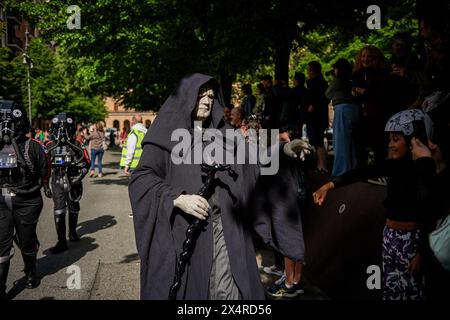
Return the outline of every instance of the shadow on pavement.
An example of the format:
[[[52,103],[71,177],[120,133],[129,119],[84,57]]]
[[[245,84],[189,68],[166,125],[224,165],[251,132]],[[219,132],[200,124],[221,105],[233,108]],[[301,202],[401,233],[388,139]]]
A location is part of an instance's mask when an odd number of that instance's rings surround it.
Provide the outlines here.
[[[45,255],[37,260],[37,275],[41,278],[41,282],[47,276],[57,273],[58,271],[66,268],[77,262],[89,252],[98,248],[98,244],[95,244],[95,239],[90,237],[82,237],[79,242],[68,242],[69,250],[59,254],[51,255],[48,248],[42,253]],[[9,298],[13,299],[25,289],[25,276],[14,283],[14,285],[8,293]],[[53,299],[50,297],[46,297],[46,299]]]
[[[77,233],[81,236],[94,233],[100,230],[106,229],[111,227],[117,224],[117,221],[116,221],[114,216],[108,215],[104,215],[96,218],[92,220],[82,221],[84,222],[79,223],[77,231]]]
[[[123,257],[122,261],[118,262],[121,264],[130,263],[135,261],[139,261],[139,255],[136,253],[128,255],[127,255]]]
[[[124,177],[119,177],[119,179],[113,179],[97,178],[97,179],[92,181],[92,184],[105,185],[115,185],[128,186],[129,180],[130,179],[126,176],[122,176]]]
[[[103,172],[103,177],[108,176],[117,175],[117,172]],[[85,176],[88,178],[86,179],[90,179],[94,181],[93,179],[103,179],[98,176],[98,172],[96,172],[94,177],[89,177],[89,175]]]
[[[103,168],[116,169],[118,170],[121,169],[119,163],[117,162],[108,162],[103,164]]]

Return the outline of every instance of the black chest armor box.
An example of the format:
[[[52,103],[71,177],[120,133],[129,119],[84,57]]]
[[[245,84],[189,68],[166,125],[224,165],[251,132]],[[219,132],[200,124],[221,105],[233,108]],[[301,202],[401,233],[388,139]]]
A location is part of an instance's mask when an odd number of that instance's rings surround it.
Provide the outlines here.
[[[0,151],[0,170],[17,168],[17,156],[12,145],[4,145],[4,146]]]
[[[57,147],[56,151],[54,154],[53,158],[52,165],[56,167],[65,167],[70,166],[74,163],[74,158],[72,153],[70,149],[65,146],[61,146],[63,147]]]

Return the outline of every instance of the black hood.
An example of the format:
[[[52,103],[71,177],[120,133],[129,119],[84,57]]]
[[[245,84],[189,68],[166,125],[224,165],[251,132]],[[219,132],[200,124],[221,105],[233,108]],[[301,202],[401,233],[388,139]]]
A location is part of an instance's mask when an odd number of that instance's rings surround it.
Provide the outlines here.
[[[171,151],[174,145],[178,143],[177,141],[171,141],[171,135],[174,130],[182,128],[188,129],[192,129],[192,113],[196,105],[200,87],[210,81],[214,89],[215,96],[211,113],[211,119],[210,128],[220,128],[224,126],[223,115],[223,111],[224,107],[223,98],[218,81],[207,75],[197,73],[184,77],[176,88],[162,106],[153,123],[150,127],[143,141],[143,146],[148,143],[154,144],[161,147],[166,150]]]

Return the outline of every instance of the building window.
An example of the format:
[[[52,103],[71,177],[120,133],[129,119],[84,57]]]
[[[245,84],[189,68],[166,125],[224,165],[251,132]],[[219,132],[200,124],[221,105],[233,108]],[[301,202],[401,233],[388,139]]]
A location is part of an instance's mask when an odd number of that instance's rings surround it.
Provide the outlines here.
[[[129,132],[131,127],[130,125],[130,121],[129,120],[125,120],[124,123],[124,127],[126,128],[127,132]]]
[[[118,120],[114,120],[113,123],[113,127],[117,129],[118,133],[120,130],[120,124]]]

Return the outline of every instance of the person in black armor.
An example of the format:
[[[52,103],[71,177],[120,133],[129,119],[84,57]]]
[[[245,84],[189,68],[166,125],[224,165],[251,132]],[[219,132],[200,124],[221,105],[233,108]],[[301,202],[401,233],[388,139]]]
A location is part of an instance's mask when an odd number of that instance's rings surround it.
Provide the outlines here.
[[[49,174],[47,163],[43,146],[37,141],[27,137],[30,127],[25,111],[13,101],[0,99],[0,182],[1,186],[0,203],[0,300],[7,299],[6,288],[6,282],[10,265],[10,260],[14,254],[13,240],[15,241],[21,251],[25,266],[26,288],[35,288],[41,283],[36,273],[36,258],[39,247],[36,231],[37,223],[43,206],[43,202],[40,190],[44,181]]]
[[[68,249],[66,237],[66,225],[65,218],[68,207],[69,233],[69,241],[80,241],[76,231],[80,206],[79,202],[82,196],[82,180],[87,173],[90,163],[88,155],[84,146],[75,139],[76,127],[74,118],[70,115],[63,112],[52,119],[51,133],[55,136],[55,140],[47,143],[46,148],[51,164],[51,190],[48,183],[44,187],[46,197],[53,198],[54,206],[54,217],[58,239],[57,244],[49,250],[54,254],[62,252]]]

